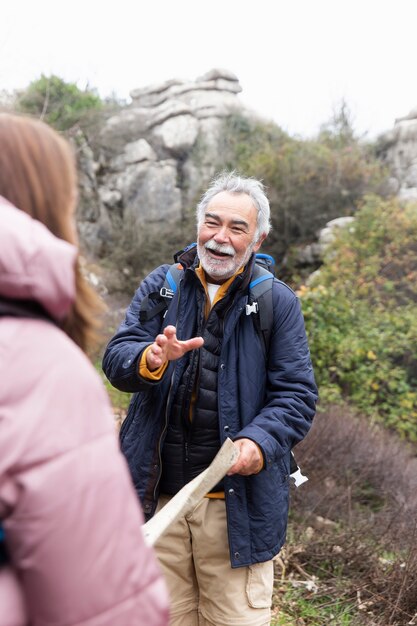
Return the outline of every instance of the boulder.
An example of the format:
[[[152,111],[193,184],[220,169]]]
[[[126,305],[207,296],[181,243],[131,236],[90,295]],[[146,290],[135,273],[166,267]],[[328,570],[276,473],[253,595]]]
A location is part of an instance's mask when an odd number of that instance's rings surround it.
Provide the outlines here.
[[[415,108],[407,115],[396,119],[394,126],[392,129],[383,134],[378,138],[379,154],[386,163],[391,171],[390,188],[393,189],[400,199],[407,201],[414,201],[417,197],[417,108]]]

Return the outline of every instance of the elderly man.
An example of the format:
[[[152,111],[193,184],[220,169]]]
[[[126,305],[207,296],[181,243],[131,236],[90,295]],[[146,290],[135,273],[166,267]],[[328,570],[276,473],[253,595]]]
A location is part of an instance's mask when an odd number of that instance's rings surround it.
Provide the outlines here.
[[[171,593],[171,624],[176,626],[235,625],[259,626],[269,624],[273,582],[273,559],[285,541],[287,521],[291,448],[305,436],[313,419],[317,394],[300,306],[294,292],[278,279],[271,280],[273,316],[266,349],[247,304],[255,265],[255,255],[270,230],[269,202],[259,181],[229,173],[215,178],[197,206],[197,246],[190,246],[176,256],[180,269],[179,284],[168,307],[159,306],[169,265],[159,266],[142,282],[129,307],[125,319],[106,349],[102,367],[114,387],[134,393],[121,433],[121,444],[146,515],[150,517],[187,483],[209,465],[226,437],[230,437],[241,452],[228,474],[191,513],[172,525],[155,546]],[[147,316],[142,311],[154,307],[157,312]]]

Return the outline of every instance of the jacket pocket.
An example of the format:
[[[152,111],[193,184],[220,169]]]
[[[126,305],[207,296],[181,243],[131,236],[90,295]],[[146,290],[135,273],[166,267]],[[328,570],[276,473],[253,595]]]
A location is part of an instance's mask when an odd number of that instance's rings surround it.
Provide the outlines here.
[[[274,576],[274,571],[273,560],[248,566],[248,573],[246,591],[249,606],[253,608],[270,608],[272,599]]]

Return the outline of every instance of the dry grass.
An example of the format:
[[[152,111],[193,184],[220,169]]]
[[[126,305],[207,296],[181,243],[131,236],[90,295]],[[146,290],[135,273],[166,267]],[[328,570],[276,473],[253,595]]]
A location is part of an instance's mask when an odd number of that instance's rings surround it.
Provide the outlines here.
[[[330,622],[336,624],[366,624],[370,626],[387,626],[417,624],[417,462],[415,451],[396,438],[346,409],[336,407],[318,414],[311,432],[304,442],[297,447],[296,454],[304,473],[308,474],[310,482],[293,493],[290,540],[277,562],[277,577],[282,582],[300,581],[322,609],[335,603],[351,606],[351,621]],[[304,619],[304,624],[318,624]]]

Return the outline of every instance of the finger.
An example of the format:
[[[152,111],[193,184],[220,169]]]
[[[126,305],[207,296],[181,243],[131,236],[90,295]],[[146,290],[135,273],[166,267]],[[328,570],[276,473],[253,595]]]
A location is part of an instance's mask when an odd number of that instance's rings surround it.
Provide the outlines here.
[[[239,474],[244,476],[248,476],[259,472],[262,468],[263,463],[258,452],[257,448],[253,448],[255,444],[250,443],[245,439],[234,441],[234,445],[239,449],[239,456],[236,462],[229,471],[228,475]]]
[[[227,474],[229,476],[236,474],[244,475],[245,473],[244,465],[238,461],[230,468],[230,469]]]
[[[167,344],[168,340],[168,339],[165,335],[161,334],[157,336],[153,345],[155,345],[155,344],[161,347],[162,348]]]
[[[233,442],[235,446],[238,450],[239,452],[239,456],[234,464],[229,470],[227,473],[228,477],[239,472],[241,465],[241,445],[239,441],[235,441],[237,442]]]
[[[146,362],[148,367],[151,371],[156,369],[162,365],[162,350],[154,342],[150,347],[146,355]]]
[[[163,332],[165,337],[170,340],[174,337],[176,336],[176,329],[174,326],[170,325],[166,327]]]
[[[187,351],[188,351],[200,348],[204,343],[204,339],[201,337],[196,337],[181,342],[186,352]]]

